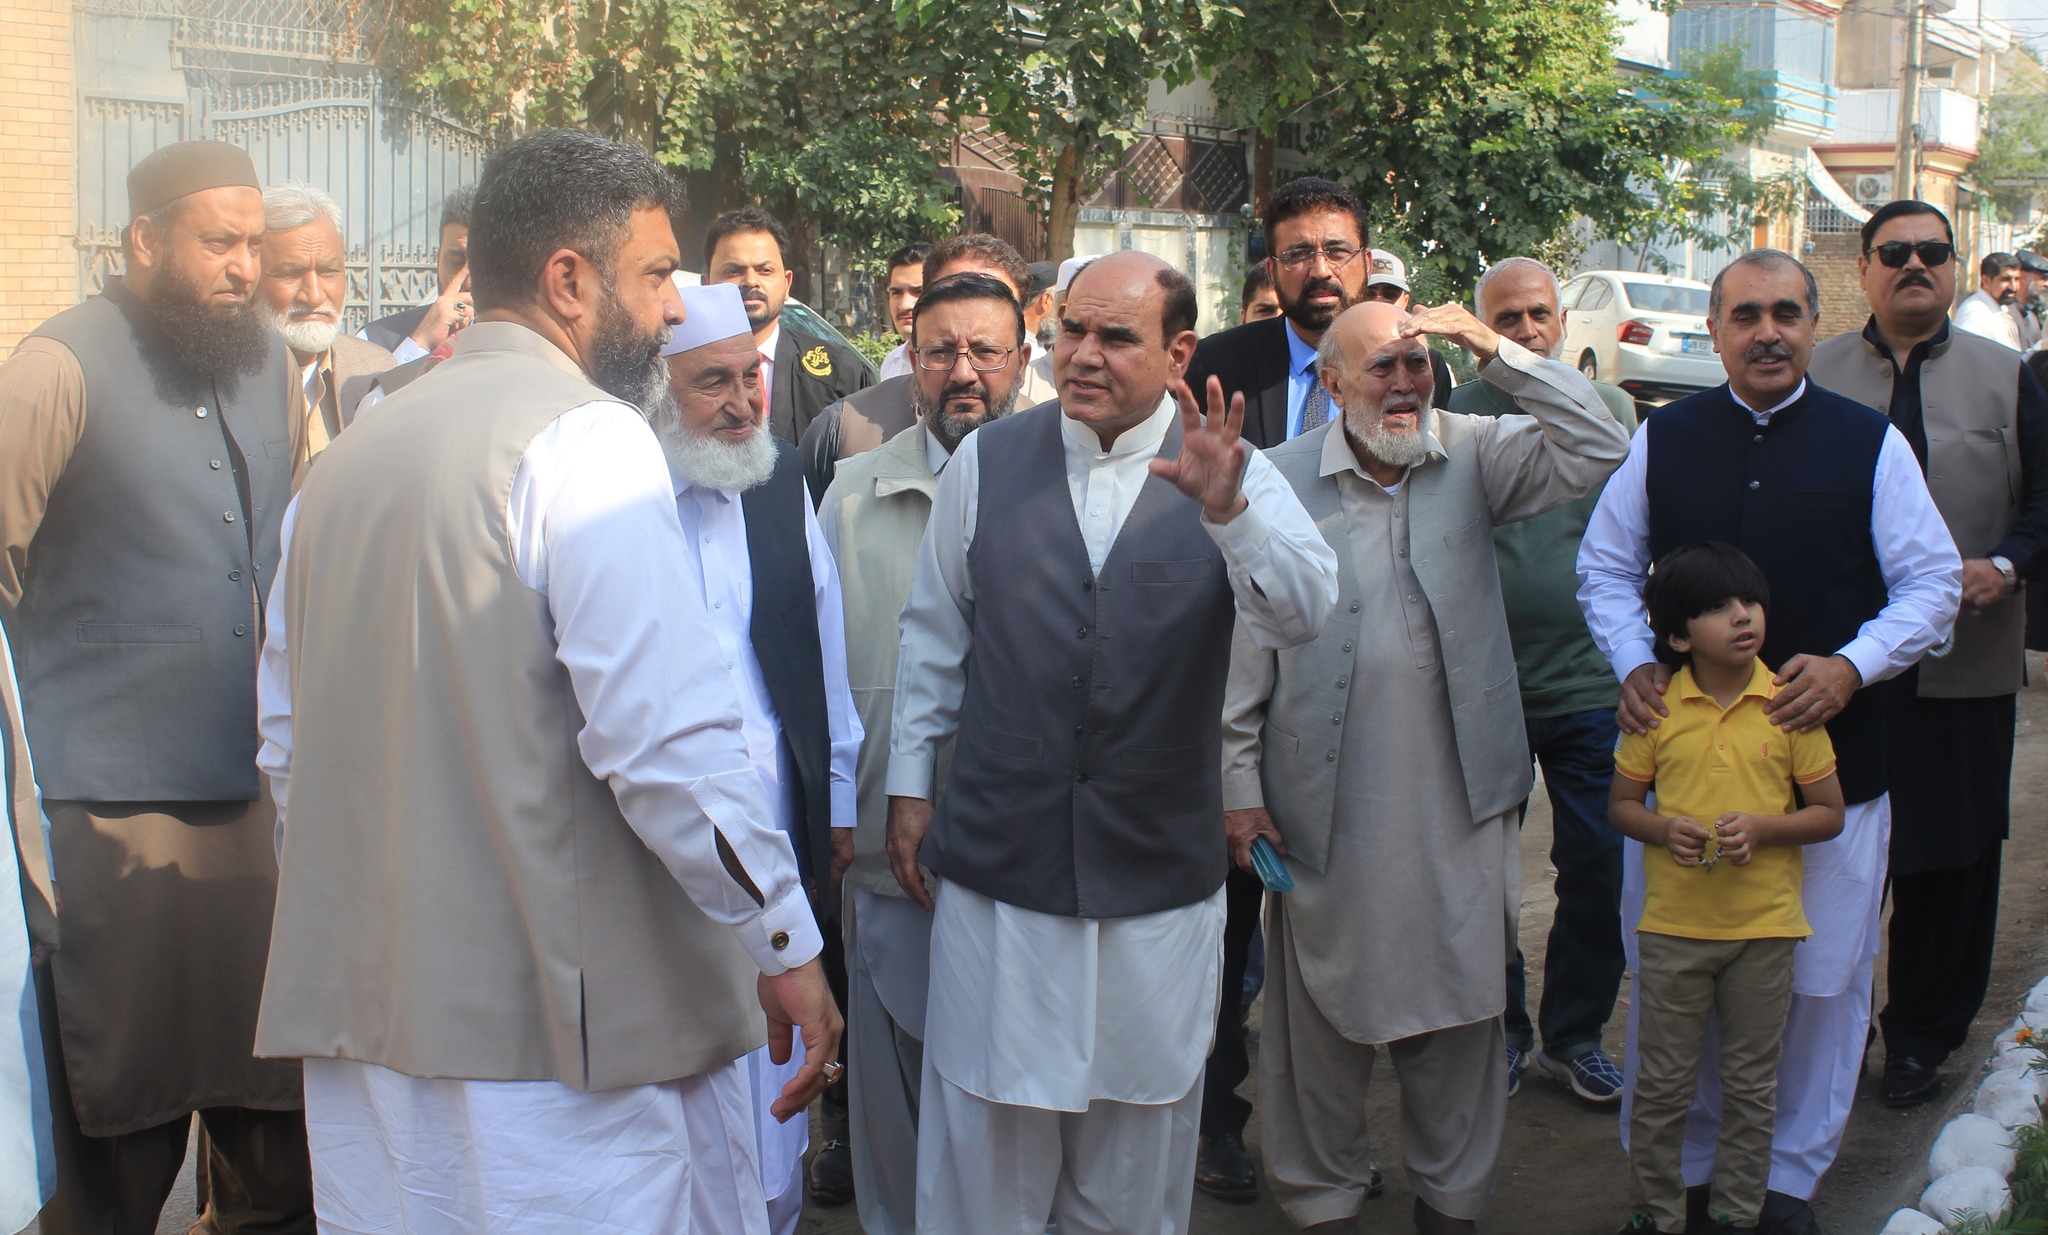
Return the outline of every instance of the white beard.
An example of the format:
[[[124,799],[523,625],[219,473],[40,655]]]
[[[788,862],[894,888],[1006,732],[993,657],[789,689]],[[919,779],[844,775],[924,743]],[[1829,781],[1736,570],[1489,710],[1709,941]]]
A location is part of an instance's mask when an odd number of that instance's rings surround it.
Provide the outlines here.
[[[270,316],[271,324],[294,351],[304,355],[317,355],[329,351],[340,331],[339,323],[319,321],[308,319],[292,320],[287,317]]]
[[[741,492],[766,482],[774,472],[778,455],[775,443],[765,426],[757,426],[745,441],[737,445],[694,434],[682,428],[678,417],[657,414],[653,423],[673,474],[688,485],[730,492]]]
[[[1347,412],[1345,416],[1345,428],[1352,441],[1380,462],[1390,467],[1411,468],[1427,458],[1430,437],[1434,434],[1437,423],[1435,407],[1429,406],[1422,409],[1415,432],[1389,432],[1382,420],[1374,416],[1367,424],[1367,418]]]

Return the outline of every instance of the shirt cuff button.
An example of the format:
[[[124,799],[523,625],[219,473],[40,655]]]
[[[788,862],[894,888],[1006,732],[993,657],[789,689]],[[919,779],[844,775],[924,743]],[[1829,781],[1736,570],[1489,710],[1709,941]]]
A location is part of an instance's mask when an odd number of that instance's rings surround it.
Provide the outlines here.
[[[777,931],[772,936],[770,940],[771,947],[778,952],[786,949],[790,943],[790,935],[785,931]]]

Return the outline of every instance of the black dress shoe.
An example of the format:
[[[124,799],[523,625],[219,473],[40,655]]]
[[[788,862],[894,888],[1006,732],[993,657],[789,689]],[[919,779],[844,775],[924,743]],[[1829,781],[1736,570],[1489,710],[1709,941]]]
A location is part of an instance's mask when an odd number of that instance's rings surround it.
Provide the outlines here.
[[[1708,1235],[1713,1225],[1713,1220],[1710,1211],[1711,1183],[1688,1186],[1686,1190],[1686,1218],[1685,1229],[1686,1235]]]
[[[844,1100],[845,1087],[836,1085],[826,1090],[820,1105],[820,1128],[822,1140],[807,1169],[810,1199],[822,1207],[841,1206],[853,1200],[856,1193],[849,1145],[850,1127],[849,1111]]]
[[[1807,1200],[1771,1190],[1767,1195],[1756,1230],[1761,1235],[1821,1235],[1821,1229]]]
[[[1259,1195],[1254,1165],[1239,1133],[1219,1133],[1203,1138],[1199,1149],[1194,1179],[1195,1186],[1207,1195],[1231,1202],[1249,1202]]]
[[[1937,1066],[1909,1056],[1888,1056],[1882,1078],[1882,1099],[1885,1106],[1896,1109],[1916,1106],[1931,1100],[1941,1088],[1941,1078]]]

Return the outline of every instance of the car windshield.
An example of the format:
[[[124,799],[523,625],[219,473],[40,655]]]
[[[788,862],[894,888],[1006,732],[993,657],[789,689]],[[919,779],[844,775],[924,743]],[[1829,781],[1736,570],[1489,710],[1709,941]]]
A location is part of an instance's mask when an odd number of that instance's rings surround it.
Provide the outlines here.
[[[1673,284],[1628,282],[1623,284],[1626,295],[1632,307],[1642,311],[1704,315],[1708,308],[1709,292],[1707,288]]]

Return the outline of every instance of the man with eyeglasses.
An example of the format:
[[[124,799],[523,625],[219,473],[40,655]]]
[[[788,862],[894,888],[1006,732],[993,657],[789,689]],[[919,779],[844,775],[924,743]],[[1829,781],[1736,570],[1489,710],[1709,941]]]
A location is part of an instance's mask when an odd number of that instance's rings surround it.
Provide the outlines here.
[[[2018,354],[1946,320],[1957,269],[1948,220],[1934,206],[1911,200],[1884,205],[1865,225],[1859,272],[1873,314],[1863,328],[1817,345],[1811,366],[1816,381],[1886,413],[1910,445],[1963,559],[1963,605],[1950,650],[1907,671],[1889,733],[1891,921],[1886,1006],[1878,1017],[1887,1050],[1882,1093],[1888,1107],[1914,1106],[1933,1098],[1940,1088],[1939,1066],[1965,1039],[1986,994],[1995,937],[2002,845],[2008,833],[2017,690],[2024,684],[2025,605],[2018,596],[2020,581],[2048,565],[2048,399]]]
[[[2019,258],[2009,252],[1993,252],[1980,262],[1980,286],[1956,309],[1954,323],[1958,329],[1991,339],[2015,350],[2021,347],[2018,319],[2014,310],[2020,299],[2021,265]],[[1951,272],[1949,280],[1952,286],[1955,277]]]

